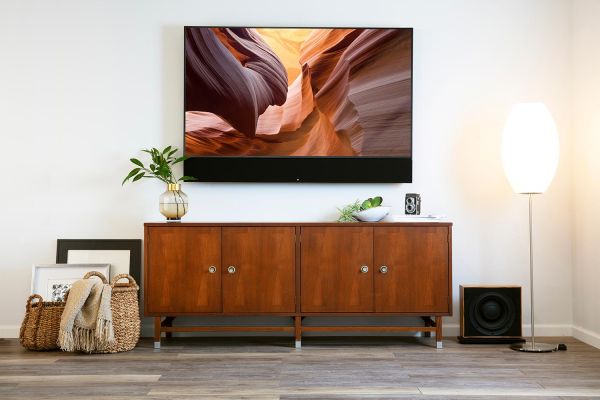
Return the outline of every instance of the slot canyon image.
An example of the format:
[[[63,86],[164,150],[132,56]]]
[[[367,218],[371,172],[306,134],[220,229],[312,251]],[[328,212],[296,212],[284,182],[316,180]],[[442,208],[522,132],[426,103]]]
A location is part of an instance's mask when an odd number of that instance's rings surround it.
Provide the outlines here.
[[[279,157],[283,156],[394,157],[411,157],[412,107],[412,29],[348,29],[185,27],[185,150],[187,156],[254,156]]]

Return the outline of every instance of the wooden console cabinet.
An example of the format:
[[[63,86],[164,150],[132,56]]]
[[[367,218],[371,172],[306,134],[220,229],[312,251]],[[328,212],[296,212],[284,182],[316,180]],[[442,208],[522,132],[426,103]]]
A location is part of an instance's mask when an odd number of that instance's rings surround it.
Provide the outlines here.
[[[294,332],[296,347],[300,347],[302,333],[314,331],[416,331],[435,334],[437,347],[442,347],[442,317],[452,314],[451,257],[451,223],[361,223],[349,224],[327,223],[145,223],[144,303],[145,315],[155,317],[155,347],[159,348],[162,333],[190,331],[243,331],[248,330]],[[219,316],[263,315],[293,317],[293,326],[172,326],[176,316]],[[423,318],[423,326],[304,326],[301,320],[307,316],[415,316]]]

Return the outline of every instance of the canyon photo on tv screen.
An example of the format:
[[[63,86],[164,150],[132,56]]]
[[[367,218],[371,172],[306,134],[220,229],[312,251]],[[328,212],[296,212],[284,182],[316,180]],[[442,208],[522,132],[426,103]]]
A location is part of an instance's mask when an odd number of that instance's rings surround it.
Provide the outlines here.
[[[412,28],[255,28],[233,27],[185,27],[185,75],[184,94],[185,154],[190,158],[184,162],[185,174],[195,176],[201,181],[292,181],[335,182],[411,182],[412,175]]]

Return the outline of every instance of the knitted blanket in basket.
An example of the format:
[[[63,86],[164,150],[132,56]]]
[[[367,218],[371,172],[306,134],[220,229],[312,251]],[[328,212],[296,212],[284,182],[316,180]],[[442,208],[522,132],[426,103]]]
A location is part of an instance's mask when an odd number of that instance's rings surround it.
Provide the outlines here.
[[[111,302],[112,289],[109,284],[104,284],[96,279],[82,279],[75,282],[70,289],[61,319],[58,342],[61,349],[65,351],[81,351],[90,352],[105,349],[115,341],[112,319]]]

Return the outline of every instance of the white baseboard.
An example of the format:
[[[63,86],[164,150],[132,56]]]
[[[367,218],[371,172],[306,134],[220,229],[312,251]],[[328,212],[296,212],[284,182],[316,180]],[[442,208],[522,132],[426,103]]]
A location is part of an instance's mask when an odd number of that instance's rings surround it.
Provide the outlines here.
[[[572,325],[568,324],[535,324],[535,336],[545,337],[560,336],[572,336]],[[527,324],[523,326],[523,335],[527,336],[531,335],[531,324]]]
[[[18,325],[0,325],[0,338],[18,338],[19,336],[20,326]]]
[[[573,333],[573,337],[583,342],[593,346],[600,349],[600,334],[578,326],[573,325],[572,329]]]
[[[572,326],[568,324],[535,324],[535,332],[536,336],[544,337],[561,336],[573,336],[573,331]],[[459,324],[454,324],[450,323],[448,324],[444,324],[443,329],[444,336],[458,336],[460,332],[460,328]],[[531,333],[531,329],[529,324],[524,324],[522,327],[524,337],[525,336],[529,336]]]

